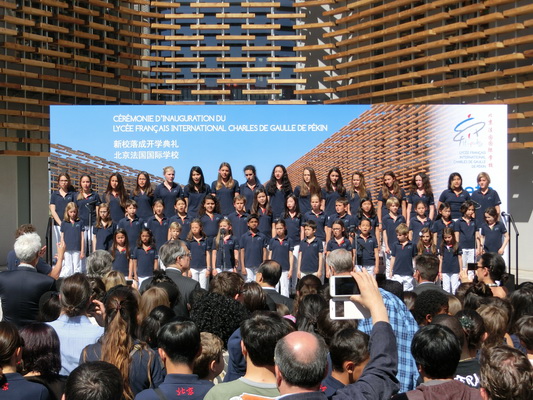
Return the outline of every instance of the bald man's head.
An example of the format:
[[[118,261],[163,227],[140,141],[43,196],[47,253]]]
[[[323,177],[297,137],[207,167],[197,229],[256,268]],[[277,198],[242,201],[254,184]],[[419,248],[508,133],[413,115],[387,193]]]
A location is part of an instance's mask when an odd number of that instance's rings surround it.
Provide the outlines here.
[[[324,378],[327,370],[327,349],[323,339],[313,334],[306,332],[298,331],[289,334],[282,339],[278,341],[275,350],[275,362],[283,381],[289,386],[305,389],[316,389]]]

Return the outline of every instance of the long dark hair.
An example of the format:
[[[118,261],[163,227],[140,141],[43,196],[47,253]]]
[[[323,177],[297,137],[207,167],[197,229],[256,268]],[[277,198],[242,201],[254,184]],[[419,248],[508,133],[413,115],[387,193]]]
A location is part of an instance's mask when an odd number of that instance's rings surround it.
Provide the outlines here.
[[[329,170],[329,171],[326,178],[326,191],[329,193],[333,193],[331,192],[336,191],[341,197],[344,197],[346,193],[346,190],[343,183],[342,173],[338,167],[334,167]],[[333,188],[333,183],[331,182],[330,175],[334,172],[336,172],[339,176],[339,177],[335,186],[335,190]]]
[[[120,173],[113,173],[109,178],[108,183],[105,194],[105,199],[107,203],[110,203],[110,198],[112,194],[113,189],[111,186],[111,180],[113,177],[117,177],[118,184],[115,190],[118,194],[120,201],[120,205],[125,208],[125,203],[127,199],[127,192],[125,188],[123,179]]]
[[[206,192],[206,188],[203,171],[202,171],[201,167],[197,166],[193,166],[190,170],[188,182],[187,187],[189,191],[189,192],[193,192],[202,193]],[[198,184],[195,184],[193,179],[192,176],[193,172],[199,173],[201,177]]]
[[[52,378],[59,373],[61,368],[60,341],[55,329],[49,325],[44,323],[34,323],[24,327],[19,331],[24,343],[22,350],[22,357],[24,368],[24,373],[35,372],[39,372],[43,378]]]
[[[292,192],[292,186],[289,179],[286,167],[280,164],[276,164],[273,168],[270,179],[266,185],[266,190],[269,196],[275,195],[277,190],[276,179],[274,173],[277,167],[281,168],[283,172],[281,180],[282,187],[282,191],[287,195]]]
[[[5,375],[2,373],[1,368],[5,366],[9,366],[11,362],[13,355],[18,348],[23,347],[24,342],[19,333],[16,326],[12,322],[1,321],[0,326],[0,385],[4,385],[6,381]]]
[[[150,177],[149,173],[145,171],[141,171],[137,176],[136,181],[136,186],[133,192],[133,196],[138,196],[143,191],[146,196],[153,197],[154,193],[153,194],[153,189],[151,184]],[[140,187],[138,182],[139,178],[142,174],[146,178],[146,182],[144,187],[142,188]]]

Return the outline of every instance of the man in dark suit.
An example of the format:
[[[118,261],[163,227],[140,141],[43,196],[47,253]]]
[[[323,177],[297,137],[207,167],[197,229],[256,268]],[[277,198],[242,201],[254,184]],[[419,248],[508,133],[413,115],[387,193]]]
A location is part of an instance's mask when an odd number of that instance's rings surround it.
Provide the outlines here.
[[[436,256],[428,254],[422,254],[415,257],[414,262],[414,272],[413,277],[418,283],[413,291],[418,295],[427,290],[434,290],[442,293],[447,294],[440,286],[435,283],[439,270],[439,261]]]
[[[282,273],[280,264],[272,260],[265,260],[260,266],[256,274],[256,282],[258,282],[267,296],[267,303],[272,311],[276,311],[276,307],[275,304],[284,304],[288,307],[291,315],[293,311],[293,300],[288,297],[281,295],[275,288],[279,281]]]
[[[190,301],[190,297],[192,292],[200,287],[197,281],[182,275],[182,270],[188,270],[190,266],[190,253],[183,241],[179,240],[175,240],[162,245],[159,251],[159,256],[161,260],[166,267],[166,275],[172,279],[178,287],[180,295],[178,302],[175,306],[174,310],[177,316],[189,317],[189,312],[187,305]],[[142,283],[140,292],[143,292],[151,282],[152,278],[149,278]]]
[[[39,260],[41,248],[41,239],[37,233],[27,233],[17,237],[14,247],[16,257],[21,261],[16,269],[0,273],[0,297],[2,302],[3,316],[4,320],[16,324],[19,328],[36,321],[39,309],[39,300],[42,294],[48,291],[56,291],[55,280],[48,276],[37,272],[36,267]]]

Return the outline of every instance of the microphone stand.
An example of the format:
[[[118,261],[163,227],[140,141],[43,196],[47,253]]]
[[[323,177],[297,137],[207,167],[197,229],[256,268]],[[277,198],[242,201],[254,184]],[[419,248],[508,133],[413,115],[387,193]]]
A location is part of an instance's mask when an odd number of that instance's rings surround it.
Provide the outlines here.
[[[515,287],[518,283],[518,249],[519,245],[518,242],[519,232],[516,225],[514,218],[511,213],[502,212],[502,216],[507,218],[507,224],[509,228],[508,230],[511,231],[511,224],[515,232]],[[509,258],[511,261],[511,235],[509,235]],[[511,273],[511,266],[509,262],[509,273]]]

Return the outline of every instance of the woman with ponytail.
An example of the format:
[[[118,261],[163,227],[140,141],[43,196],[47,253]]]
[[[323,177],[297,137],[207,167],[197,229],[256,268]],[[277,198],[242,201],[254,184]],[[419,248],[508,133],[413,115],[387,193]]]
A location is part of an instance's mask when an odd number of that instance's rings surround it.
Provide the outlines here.
[[[147,345],[136,338],[137,328],[138,301],[131,289],[124,286],[119,286],[108,292],[105,304],[105,332],[101,339],[95,344],[87,346],[81,354],[80,363],[91,361],[105,361],[116,366],[121,373],[124,384],[124,399],[131,400],[144,389],[158,387],[164,378],[161,362],[154,352]]]
[[[23,341],[15,325],[9,322],[0,322],[0,399],[35,400],[48,400],[49,396],[47,388],[40,384],[27,381],[23,376],[16,372],[17,366],[21,364]]]

